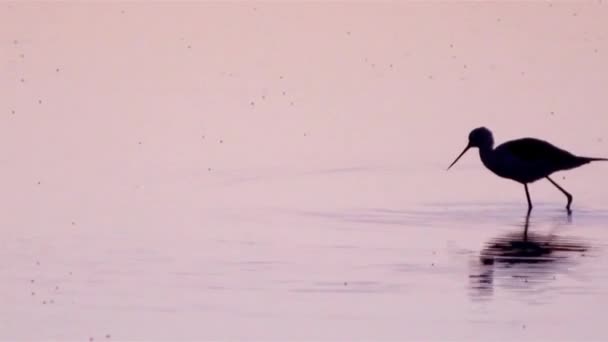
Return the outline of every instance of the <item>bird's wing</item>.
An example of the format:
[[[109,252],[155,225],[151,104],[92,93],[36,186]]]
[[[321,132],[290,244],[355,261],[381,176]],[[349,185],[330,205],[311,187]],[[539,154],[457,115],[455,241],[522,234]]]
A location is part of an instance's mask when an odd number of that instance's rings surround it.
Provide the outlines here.
[[[506,150],[514,156],[522,160],[529,161],[547,161],[556,164],[568,163],[578,159],[576,156],[545,141],[532,138],[523,138],[504,143],[498,147]]]

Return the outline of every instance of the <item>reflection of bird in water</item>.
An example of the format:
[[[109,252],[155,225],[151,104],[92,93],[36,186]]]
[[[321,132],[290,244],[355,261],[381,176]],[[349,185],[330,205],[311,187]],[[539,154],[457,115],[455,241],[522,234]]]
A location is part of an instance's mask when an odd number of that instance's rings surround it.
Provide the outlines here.
[[[528,233],[530,214],[527,214],[523,226],[523,233],[510,233],[496,238],[488,242],[480,254],[480,263],[475,268],[470,277],[472,288],[480,293],[492,292],[494,281],[497,276],[497,271],[505,279],[515,280],[516,284],[527,283],[529,279],[546,277],[552,273],[556,273],[559,267],[565,265],[564,262],[575,253],[582,253],[587,251],[589,247],[580,241],[570,238],[562,237],[552,234],[545,235]]]
[[[480,259],[483,264],[493,264],[494,262],[515,263],[528,263],[551,262],[564,257],[556,255],[559,252],[584,252],[588,248],[573,240],[559,237],[553,234],[548,235],[532,234],[528,233],[530,215],[526,215],[523,234],[518,233],[505,235],[489,242],[486,247],[481,253]]]
[[[608,160],[604,158],[579,157],[559,148],[545,141],[532,138],[526,138],[510,141],[493,148],[494,142],[492,132],[483,126],[470,131],[469,142],[463,151],[448,168],[452,167],[471,147],[478,147],[481,160],[485,166],[498,176],[516,181],[524,185],[528,204],[528,211],[532,210],[532,205],[527,185],[544,177],[560,190],[567,198],[567,209],[569,213],[572,200],[572,195],[565,190],[549,177],[553,172],[576,168],[592,161]]]

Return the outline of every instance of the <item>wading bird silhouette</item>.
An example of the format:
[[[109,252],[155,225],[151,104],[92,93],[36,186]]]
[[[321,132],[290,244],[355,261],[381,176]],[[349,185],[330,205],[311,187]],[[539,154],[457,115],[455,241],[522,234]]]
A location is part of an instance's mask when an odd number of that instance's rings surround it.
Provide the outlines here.
[[[483,126],[471,131],[468,137],[469,141],[464,150],[448,168],[448,170],[472,147],[478,147],[482,163],[495,174],[501,177],[510,179],[523,184],[528,202],[528,214],[533,208],[528,188],[528,184],[543,178],[547,179],[567,197],[567,204],[566,208],[569,214],[573,196],[549,177],[554,172],[576,168],[593,161],[608,161],[606,158],[593,158],[576,156],[545,141],[532,138],[524,138],[506,142],[494,148],[494,139],[491,131]]]

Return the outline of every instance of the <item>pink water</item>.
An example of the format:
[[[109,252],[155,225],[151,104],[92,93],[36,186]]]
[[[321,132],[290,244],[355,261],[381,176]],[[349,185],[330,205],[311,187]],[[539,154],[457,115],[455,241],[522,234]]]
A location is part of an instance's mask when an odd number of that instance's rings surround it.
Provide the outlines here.
[[[462,149],[470,129],[484,124],[494,131],[497,143],[524,136],[540,137],[581,155],[608,157],[608,122],[605,86],[608,82],[608,5],[602,2],[573,3],[369,4],[242,3],[224,4],[80,4],[0,3],[0,88],[4,95],[0,107],[0,180],[2,211],[0,218],[0,340],[518,340],[600,340],[608,338],[603,312],[608,302],[607,250],[608,196],[605,190],[608,164],[597,163],[554,176],[574,197],[572,217],[566,216],[564,195],[543,180],[530,186],[534,206],[524,246],[525,196],[522,185],[498,178],[485,169],[473,151],[448,172],[444,170]],[[528,257],[514,260],[512,253]]]

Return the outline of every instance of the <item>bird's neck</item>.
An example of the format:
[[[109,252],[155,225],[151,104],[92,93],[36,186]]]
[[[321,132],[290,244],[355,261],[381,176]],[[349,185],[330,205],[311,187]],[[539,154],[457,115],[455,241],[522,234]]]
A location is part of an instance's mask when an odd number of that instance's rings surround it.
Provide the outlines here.
[[[479,150],[480,158],[485,166],[490,169],[491,169],[494,164],[494,150],[492,146],[488,145],[488,146],[479,147]]]

